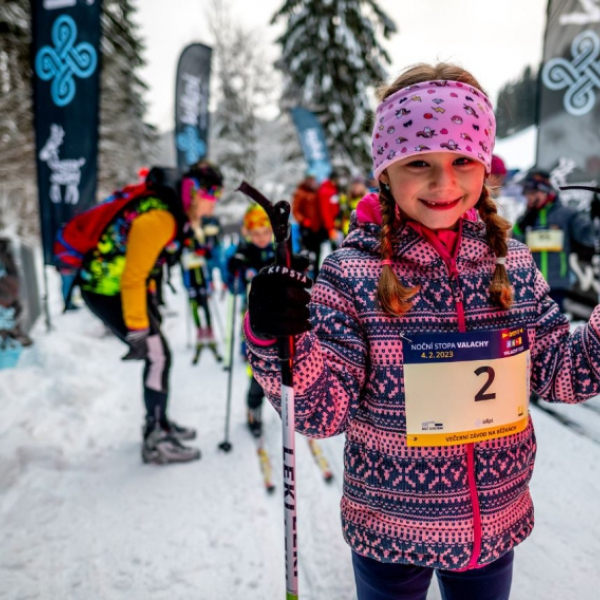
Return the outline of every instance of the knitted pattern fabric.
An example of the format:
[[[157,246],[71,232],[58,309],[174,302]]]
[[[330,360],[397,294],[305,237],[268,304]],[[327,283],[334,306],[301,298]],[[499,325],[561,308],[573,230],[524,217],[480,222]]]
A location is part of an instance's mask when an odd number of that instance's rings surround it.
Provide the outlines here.
[[[380,273],[379,226],[372,223],[356,224],[341,248],[326,259],[313,293],[311,304],[313,330],[296,338],[294,373],[296,430],[313,438],[346,434],[342,518],[344,538],[356,553],[378,560],[447,569],[465,569],[473,557],[475,528],[481,526],[481,549],[472,564],[483,565],[494,561],[529,536],[535,523],[529,488],[536,448],[532,422],[522,433],[474,444],[474,472],[481,524],[475,523],[466,446],[407,447],[402,336],[458,331],[458,319],[446,267],[434,248],[409,226],[395,233],[392,266],[404,287],[421,286],[410,311],[400,318],[384,313],[376,299]],[[588,324],[571,335],[567,321],[547,295],[549,288],[536,268],[528,248],[511,239],[506,264],[516,297],[509,312],[490,304],[488,288],[496,264],[482,223],[464,221],[457,263],[464,301],[467,331],[486,331],[525,326],[531,349],[531,387],[549,401],[578,402],[600,393],[600,311],[597,307]],[[280,410],[280,379],[276,350],[247,343],[252,371],[276,409]]]

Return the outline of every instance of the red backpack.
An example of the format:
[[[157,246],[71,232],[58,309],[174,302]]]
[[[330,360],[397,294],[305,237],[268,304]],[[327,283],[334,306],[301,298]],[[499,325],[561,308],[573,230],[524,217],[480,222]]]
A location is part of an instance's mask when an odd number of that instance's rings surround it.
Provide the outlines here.
[[[55,265],[59,271],[64,270],[79,271],[87,253],[94,249],[106,228],[117,215],[131,202],[143,196],[150,194],[151,190],[146,183],[131,185],[119,190],[101,203],[96,205],[74,217],[61,228],[53,245],[53,253],[55,261]]]

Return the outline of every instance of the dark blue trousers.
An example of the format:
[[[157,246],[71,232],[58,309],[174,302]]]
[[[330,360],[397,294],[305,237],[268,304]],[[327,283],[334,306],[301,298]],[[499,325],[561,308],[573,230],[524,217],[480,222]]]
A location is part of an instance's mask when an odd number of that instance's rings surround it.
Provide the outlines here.
[[[437,576],[443,600],[508,600],[512,581],[512,570],[514,553],[512,550],[496,561],[481,568],[460,572],[444,570],[435,570],[431,568],[391,563],[384,563],[352,553],[352,557],[358,600],[426,600],[427,593],[434,571]]]

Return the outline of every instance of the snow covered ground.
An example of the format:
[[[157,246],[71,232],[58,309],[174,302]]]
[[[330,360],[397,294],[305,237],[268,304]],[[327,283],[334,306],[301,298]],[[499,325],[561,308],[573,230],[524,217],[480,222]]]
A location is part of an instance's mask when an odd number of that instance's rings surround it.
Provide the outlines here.
[[[174,355],[171,414],[176,421],[198,427],[202,459],[192,464],[161,467],[144,465],[140,461],[141,393],[141,364],[123,363],[124,346],[114,338],[105,336],[102,325],[85,309],[62,315],[57,300],[52,305],[53,332],[47,334],[41,319],[34,330],[36,345],[23,353],[19,368],[0,372],[0,600],[223,600],[227,599],[270,600],[285,597],[281,485],[272,496],[263,489],[254,443],[245,428],[246,366],[238,356],[235,363],[231,429],[232,452],[224,455],[217,447],[224,437],[227,375],[208,353],[193,368],[187,339],[184,295],[166,296],[172,314],[164,322]],[[578,406],[561,409],[597,437],[596,441],[576,433],[533,406],[539,447],[532,488],[538,521],[532,537],[517,549],[512,600],[598,599],[600,586],[600,413]],[[303,438],[297,436],[300,597],[304,600],[351,600],[355,597],[349,550],[342,539],[339,521],[343,441],[340,437],[321,442],[336,477],[330,485],[324,483]],[[272,456],[276,483],[281,481],[280,422],[272,407],[266,406],[266,440]],[[439,600],[439,591],[432,586],[428,600]],[[216,302],[224,322],[226,302]],[[58,282],[51,278],[52,292],[58,292]],[[598,397],[590,403],[600,410]]]

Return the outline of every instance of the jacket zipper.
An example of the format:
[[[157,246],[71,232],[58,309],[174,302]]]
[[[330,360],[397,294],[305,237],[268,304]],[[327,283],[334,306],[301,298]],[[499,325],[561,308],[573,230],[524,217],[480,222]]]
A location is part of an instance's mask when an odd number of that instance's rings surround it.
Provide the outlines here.
[[[449,282],[457,313],[459,333],[466,333],[466,321],[465,317],[463,295],[459,279],[459,275],[455,257],[450,254],[446,248],[435,234],[423,229],[421,235],[431,244],[441,257],[448,270]],[[473,519],[473,530],[474,534],[472,555],[465,570],[477,567],[477,563],[481,552],[482,532],[480,507],[477,490],[475,472],[475,443],[466,444],[469,491],[472,505]],[[461,243],[462,231],[462,221],[460,226],[455,255]]]
[[[476,484],[474,443],[466,444],[467,458],[469,491],[472,504],[474,537],[472,554],[467,569],[476,568],[481,549],[481,543],[482,537],[480,508]],[[457,312],[459,333],[466,333],[466,323],[462,290],[460,286],[458,271],[455,262],[448,263],[444,260],[449,272],[449,281],[453,296]]]

